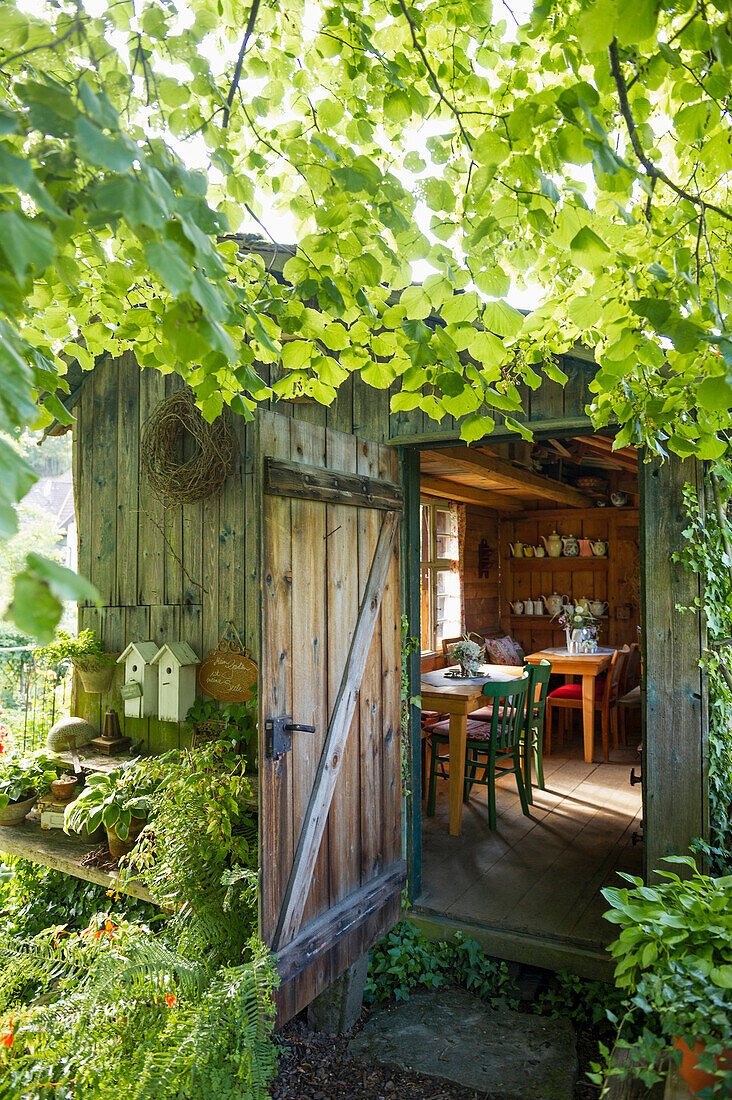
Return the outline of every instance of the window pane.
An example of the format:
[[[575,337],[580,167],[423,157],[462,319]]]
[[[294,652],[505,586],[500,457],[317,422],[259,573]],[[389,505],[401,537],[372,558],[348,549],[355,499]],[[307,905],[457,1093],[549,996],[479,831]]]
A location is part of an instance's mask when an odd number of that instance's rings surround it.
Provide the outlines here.
[[[456,524],[452,523],[449,509],[436,509],[436,559],[448,559],[455,560],[458,556],[458,549]]]
[[[430,611],[430,569],[421,569],[420,584],[421,626],[421,652],[431,652],[433,648],[432,637],[432,627]]]
[[[420,561],[426,562],[430,560],[430,539],[429,535],[430,515],[431,510],[430,506],[420,505]]]
[[[461,633],[460,594],[459,577],[457,573],[449,570],[440,570],[435,573],[436,593],[436,640],[439,647],[443,638],[458,637]]]

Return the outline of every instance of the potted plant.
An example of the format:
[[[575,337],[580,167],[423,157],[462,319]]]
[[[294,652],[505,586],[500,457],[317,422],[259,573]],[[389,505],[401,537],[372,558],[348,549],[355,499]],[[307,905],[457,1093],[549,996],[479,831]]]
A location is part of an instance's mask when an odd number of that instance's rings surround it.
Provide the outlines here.
[[[49,791],[51,783],[57,779],[58,771],[58,762],[41,751],[26,757],[4,756],[0,762],[0,825],[18,825],[24,820],[39,796],[45,794]]]
[[[616,961],[615,983],[630,993],[633,1007],[650,1023],[642,1030],[648,1041],[634,1044],[635,1054],[648,1063],[658,1062],[658,1045],[652,1038],[659,1029],[664,1040],[661,1054],[671,1052],[693,1094],[708,1097],[732,1096],[732,876],[713,878],[700,873],[691,857],[669,857],[666,862],[686,865],[691,875],[683,879],[673,872],[659,872],[663,882],[646,887],[641,880],[624,874],[633,889],[603,889],[603,894],[613,907],[605,918],[623,928],[610,950]]]
[[[64,660],[70,660],[80,677],[85,691],[94,694],[101,694],[109,690],[115,670],[117,655],[105,651],[101,640],[93,629],[82,631],[75,636],[63,630],[59,631],[53,642],[42,650],[45,659],[58,664]]]
[[[477,676],[483,655],[483,646],[474,641],[466,634],[463,639],[456,643],[450,651],[450,657],[456,661],[460,666],[462,676],[470,677]]]
[[[256,735],[258,707],[255,687],[251,698],[247,702],[227,704],[223,707],[214,699],[199,696],[189,710],[186,717],[193,731],[193,749],[213,741],[221,740],[236,741],[240,752],[246,752]]]
[[[149,808],[149,798],[134,789],[134,778],[129,772],[136,762],[132,761],[128,764],[115,768],[108,772],[91,774],[87,777],[86,784],[79,797],[66,808],[64,819],[64,832],[80,832],[84,827],[90,835],[101,825],[105,827],[110,853],[116,859],[131,851],[146,822]]]

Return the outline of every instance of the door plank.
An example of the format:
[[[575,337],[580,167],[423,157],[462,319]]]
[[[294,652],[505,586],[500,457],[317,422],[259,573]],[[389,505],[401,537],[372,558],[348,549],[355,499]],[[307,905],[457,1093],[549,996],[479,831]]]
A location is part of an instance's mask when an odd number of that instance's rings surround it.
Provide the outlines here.
[[[375,809],[381,804],[382,768],[382,711],[381,688],[382,658],[382,612],[375,626],[359,697],[360,739],[360,790],[361,882],[367,882],[379,874],[383,867],[382,823]],[[359,515],[358,544],[359,574],[359,601],[362,597],[379,532],[380,514],[374,509],[362,509]],[[358,443],[357,464],[358,472],[374,478],[379,472],[379,445],[363,441]]]
[[[296,722],[315,726],[314,734],[297,734],[293,737],[292,760],[294,835],[299,836],[304,820],[327,730],[328,698],[328,642],[326,564],[326,504],[293,498],[291,502],[292,542],[292,635],[297,648],[297,674],[293,676],[292,714]],[[324,433],[314,432],[309,424],[292,418],[290,422],[291,454],[297,460],[324,465],[326,460]],[[329,906],[329,871],[327,839],[319,851],[302,921],[307,922]]]
[[[332,468],[325,469],[296,462],[285,462],[269,458],[265,460],[265,492],[282,496],[324,501],[333,504],[341,504],[389,510],[401,509],[403,500],[402,490],[398,484],[374,479],[352,472]],[[341,439],[341,432],[336,437]]]
[[[382,720],[379,732],[382,762],[381,822],[383,858],[386,867],[402,855],[402,842],[401,727],[401,615],[402,611],[400,587],[400,540],[396,539],[392,547],[391,562],[382,600],[381,622],[382,626],[381,696]],[[399,459],[393,448],[382,444],[379,449],[380,477],[399,479]]]
[[[261,654],[261,708],[264,715],[284,715],[292,713],[292,637],[291,633],[292,567],[291,502],[264,494],[262,502],[263,542],[262,569],[262,636],[264,641]],[[291,760],[288,753],[276,760],[268,759],[260,744],[260,779],[263,814],[269,822],[276,823],[276,838],[263,869],[260,901],[263,937],[268,944],[276,925],[282,895],[292,864],[294,845]],[[279,416],[265,412],[259,414],[261,453],[290,459],[289,430],[282,431]]]
[[[393,558],[393,550],[399,526],[399,515],[395,512],[386,512],[383,521],[338,694],[329,725],[325,743],[284,897],[273,945],[275,949],[292,940],[300,927],[306,896],[344,754],[375,626],[380,613],[382,597]]]

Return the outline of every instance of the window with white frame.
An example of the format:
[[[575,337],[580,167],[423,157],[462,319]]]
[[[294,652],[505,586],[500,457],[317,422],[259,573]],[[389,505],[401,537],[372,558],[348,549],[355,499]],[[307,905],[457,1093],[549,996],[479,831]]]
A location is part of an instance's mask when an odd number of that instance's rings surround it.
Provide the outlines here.
[[[421,648],[422,654],[441,652],[443,639],[458,637],[462,632],[461,615],[460,579],[456,564],[458,557],[458,541],[455,521],[448,504],[441,502],[422,502],[420,509],[420,550]]]

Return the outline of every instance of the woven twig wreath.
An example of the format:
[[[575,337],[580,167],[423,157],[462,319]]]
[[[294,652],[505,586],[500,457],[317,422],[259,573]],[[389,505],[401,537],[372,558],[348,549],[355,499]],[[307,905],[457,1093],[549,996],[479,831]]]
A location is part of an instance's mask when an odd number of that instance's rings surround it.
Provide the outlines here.
[[[234,438],[225,415],[220,416],[210,425],[196,406],[191,390],[183,390],[161,401],[144,425],[141,442],[141,463],[154,494],[171,504],[189,503],[217,495],[221,490],[231,469],[234,456]]]

